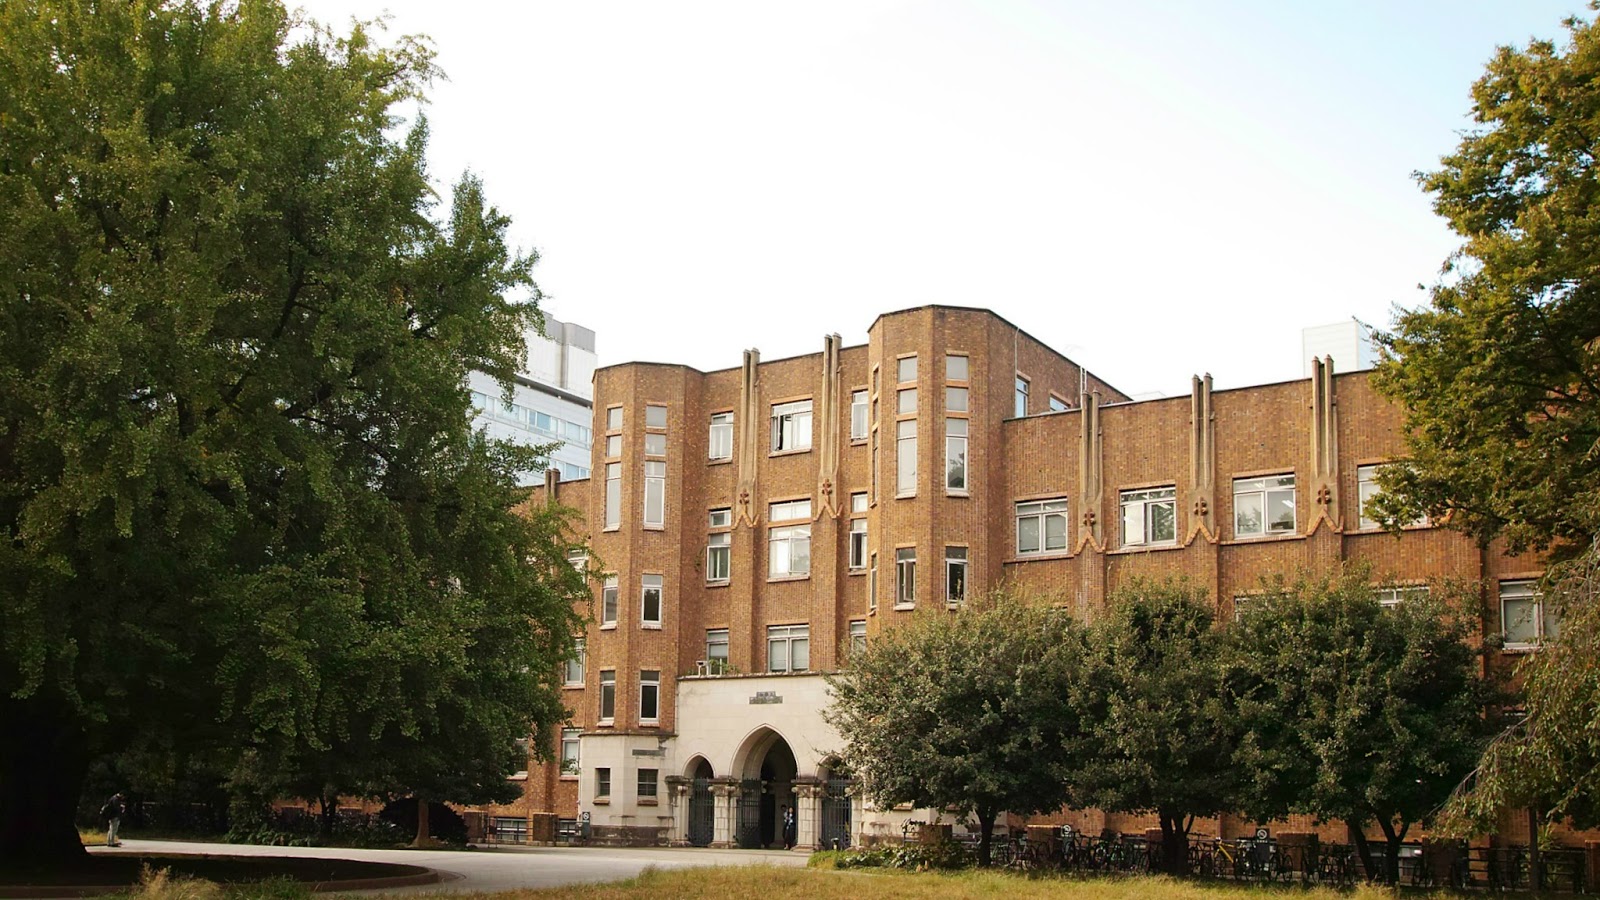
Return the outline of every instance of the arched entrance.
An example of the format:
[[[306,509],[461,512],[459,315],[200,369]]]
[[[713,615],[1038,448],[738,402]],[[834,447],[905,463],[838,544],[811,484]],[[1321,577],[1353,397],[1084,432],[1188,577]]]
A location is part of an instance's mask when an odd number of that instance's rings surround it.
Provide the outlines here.
[[[741,779],[735,840],[742,849],[783,848],[785,840],[782,828],[783,810],[794,803],[793,783],[797,772],[796,760],[788,743],[775,731],[764,729],[751,737],[737,774]]]
[[[687,840],[692,846],[705,847],[711,845],[714,835],[715,799],[709,787],[714,772],[705,758],[699,758],[697,764],[691,767],[691,781],[688,807]]]
[[[852,825],[852,801],[850,795],[853,780],[838,759],[828,759],[826,763],[819,807],[819,844],[824,849],[845,849],[851,845]]]

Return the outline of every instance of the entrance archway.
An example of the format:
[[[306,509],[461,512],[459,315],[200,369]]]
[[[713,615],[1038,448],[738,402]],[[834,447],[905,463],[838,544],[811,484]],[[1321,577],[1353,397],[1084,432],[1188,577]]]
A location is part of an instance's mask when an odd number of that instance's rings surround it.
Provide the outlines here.
[[[783,830],[783,810],[794,803],[793,783],[797,772],[797,764],[792,749],[783,737],[770,729],[761,729],[747,740],[737,774],[741,779],[735,840],[742,849],[783,848],[785,841]]]
[[[699,758],[697,764],[691,767],[687,828],[687,839],[691,846],[704,847],[711,845],[714,836],[715,798],[710,789],[713,772],[711,765],[703,758]]]

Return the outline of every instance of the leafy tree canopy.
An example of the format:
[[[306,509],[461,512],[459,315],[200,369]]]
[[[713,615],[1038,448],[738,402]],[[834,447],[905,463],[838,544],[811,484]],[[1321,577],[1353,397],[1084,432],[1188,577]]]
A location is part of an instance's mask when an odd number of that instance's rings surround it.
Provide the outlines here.
[[[980,823],[980,864],[987,865],[994,821],[1001,812],[1032,813],[1057,809],[1065,799],[1066,747],[1076,742],[1082,728],[1069,698],[1073,677],[1081,677],[1084,648],[1081,630],[1059,609],[1002,596],[989,603],[978,601],[956,614],[927,613],[879,634],[830,681],[833,697],[827,716],[847,741],[841,755],[872,801],[885,808],[902,803],[936,809],[951,807],[975,814]]]
[[[1409,465],[1386,468],[1375,510],[1393,522],[1452,510],[1451,524],[1485,541],[1503,534],[1513,552],[1557,545],[1580,550],[1600,528],[1600,307],[1600,215],[1595,212],[1600,189],[1596,160],[1600,118],[1600,34],[1593,24],[1570,19],[1567,47],[1539,40],[1522,49],[1501,48],[1473,89],[1473,115],[1477,124],[1437,171],[1420,176],[1438,211],[1465,240],[1425,309],[1401,312],[1384,343],[1392,358],[1378,366],[1376,386],[1405,407]]]
[[[457,800],[496,790],[521,761],[512,744],[562,717],[555,666],[571,645],[573,599],[586,595],[582,577],[565,565],[566,529],[556,512],[518,513],[517,474],[542,465],[534,452],[500,445],[470,431],[466,372],[477,368],[508,382],[521,359],[523,331],[538,320],[532,259],[506,247],[507,218],[488,205],[477,180],[464,178],[442,210],[426,178],[424,125],[394,138],[396,103],[417,99],[434,72],[430,51],[412,39],[381,47],[360,27],[343,37],[292,19],[277,0],[232,3],[14,0],[0,9],[0,451],[0,858],[81,853],[71,821],[82,773],[93,755],[124,748],[246,747],[277,778],[317,771],[310,756],[343,753],[389,786]]]

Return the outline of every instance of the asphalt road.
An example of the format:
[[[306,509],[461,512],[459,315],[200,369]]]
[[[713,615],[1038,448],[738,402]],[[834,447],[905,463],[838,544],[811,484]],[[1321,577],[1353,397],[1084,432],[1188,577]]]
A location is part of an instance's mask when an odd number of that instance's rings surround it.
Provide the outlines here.
[[[796,852],[660,848],[602,848],[502,846],[468,851],[448,850],[377,850],[334,848],[299,848],[209,843],[125,840],[116,852],[144,852],[268,856],[329,857],[416,865],[438,870],[446,879],[440,884],[381,891],[415,893],[501,891],[610,881],[633,877],[648,867],[663,869],[758,864],[804,866],[808,855]],[[91,848],[91,852],[107,852],[100,848]]]

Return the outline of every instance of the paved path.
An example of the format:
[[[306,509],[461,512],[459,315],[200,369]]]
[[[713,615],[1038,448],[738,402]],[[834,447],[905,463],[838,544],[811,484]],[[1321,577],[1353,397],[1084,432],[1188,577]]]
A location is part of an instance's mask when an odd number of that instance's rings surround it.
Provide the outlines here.
[[[808,855],[796,852],[658,848],[596,848],[499,846],[487,849],[430,851],[276,847],[253,845],[133,840],[124,840],[118,852],[177,853],[265,856],[329,857],[417,865],[439,870],[447,879],[441,884],[383,891],[412,893],[498,891],[610,881],[633,877],[649,866],[660,869],[759,864],[786,866],[804,866]],[[91,852],[104,852],[102,848],[91,848]]]

